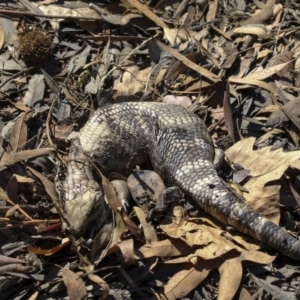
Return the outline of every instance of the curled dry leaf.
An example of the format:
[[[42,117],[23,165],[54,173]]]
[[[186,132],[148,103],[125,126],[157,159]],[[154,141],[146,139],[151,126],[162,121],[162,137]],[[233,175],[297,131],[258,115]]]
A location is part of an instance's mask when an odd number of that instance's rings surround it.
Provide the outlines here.
[[[123,240],[122,242],[117,244],[117,246],[120,250],[121,252],[125,263],[133,263],[134,261],[134,244],[133,239],[126,239],[128,240]]]
[[[25,105],[31,108],[35,106],[43,100],[45,89],[44,75],[40,74],[36,74],[29,80],[28,89],[25,94],[23,101],[24,105]]]
[[[244,25],[251,24],[258,24],[263,23],[268,20],[273,16],[273,11],[276,1],[277,0],[268,0],[267,2],[262,9],[262,10],[255,14],[253,16],[246,20],[242,22],[240,23]]]
[[[101,299],[106,299],[109,293],[109,286],[102,278],[97,275],[93,274],[88,274],[88,278],[92,281],[98,284],[102,289],[102,295]]]
[[[193,62],[177,51],[163,43],[158,40],[155,40],[156,44],[158,44],[163,50],[168,52],[180,61],[190,68],[195,71],[214,82],[220,80],[219,76],[218,76],[202,67]]]
[[[28,166],[27,168],[33,173],[33,175],[40,179],[40,180],[44,186],[46,191],[51,198],[54,202],[54,204],[57,204],[58,199],[58,195],[54,184],[48,179],[40,173],[34,169]]]
[[[121,203],[118,197],[114,187],[110,181],[102,174],[101,173],[102,179],[102,186],[107,199],[110,206],[116,215],[120,214],[124,223],[127,227],[127,229],[131,231],[136,237],[140,239],[141,237],[141,231],[138,227],[129,217],[126,212],[121,209],[122,207]]]
[[[154,228],[150,223],[146,221],[146,215],[143,210],[139,207],[134,207],[134,210],[141,224],[147,245],[148,243],[150,244],[158,240],[157,237],[156,232]]]
[[[209,22],[215,19],[216,19],[216,17],[218,6],[218,2],[220,1],[208,1],[208,11],[206,17],[206,21]]]
[[[69,245],[70,245],[71,241],[70,242],[69,238],[63,238],[61,241],[60,245],[47,249],[42,249],[39,247],[35,247],[31,245],[29,245],[27,246],[28,250],[35,254],[49,256],[53,255],[62,249]]]
[[[233,32],[236,33],[248,34],[255,35],[262,39],[264,39],[268,37],[269,35],[268,31],[266,29],[263,25],[246,25],[244,26],[235,28]]]

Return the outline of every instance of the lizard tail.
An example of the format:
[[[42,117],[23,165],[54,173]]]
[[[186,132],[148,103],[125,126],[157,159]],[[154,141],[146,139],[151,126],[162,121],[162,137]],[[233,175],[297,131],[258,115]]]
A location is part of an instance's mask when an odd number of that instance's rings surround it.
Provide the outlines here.
[[[197,171],[199,171],[197,164],[191,164],[188,168],[185,166],[177,170],[174,177],[175,183],[179,185],[186,193],[190,195],[203,210],[225,224],[232,226],[239,231],[252,237],[260,241],[264,244],[293,259],[300,261],[300,241],[292,236],[284,229],[280,227],[262,215],[255,211],[248,205],[240,199],[230,193],[220,180],[216,171],[212,171],[213,166],[206,167],[207,174],[201,174],[201,178],[197,179]],[[183,180],[183,178],[193,178],[192,181]]]

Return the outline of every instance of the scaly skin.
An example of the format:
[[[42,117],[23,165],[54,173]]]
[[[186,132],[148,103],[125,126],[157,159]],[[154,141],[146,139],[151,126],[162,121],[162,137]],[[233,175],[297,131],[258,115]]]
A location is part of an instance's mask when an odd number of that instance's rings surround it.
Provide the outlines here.
[[[81,131],[78,138],[74,140],[69,154],[70,160],[67,171],[67,176],[63,188],[62,196],[66,217],[74,234],[82,234],[86,229],[88,223],[95,219],[97,215],[101,216],[104,200],[100,186],[94,180],[91,171],[91,156],[98,162],[102,170],[108,173],[113,171],[120,172],[126,170],[126,165],[133,157],[136,165],[150,160],[155,170],[163,179],[168,186],[177,185],[186,193],[190,195],[203,210],[225,224],[232,226],[241,232],[251,236],[283,254],[296,260],[300,260],[300,242],[286,231],[252,209],[228,191],[219,178],[213,166],[214,148],[206,127],[203,121],[194,114],[178,106],[159,103],[122,103],[113,105],[106,109],[96,111]]]

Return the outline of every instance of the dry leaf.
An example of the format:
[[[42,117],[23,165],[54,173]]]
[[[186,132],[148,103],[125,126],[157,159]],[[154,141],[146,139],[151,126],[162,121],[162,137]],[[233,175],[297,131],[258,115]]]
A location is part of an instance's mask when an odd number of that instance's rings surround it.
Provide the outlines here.
[[[45,188],[46,191],[51,198],[54,202],[57,202],[58,198],[58,195],[54,184],[44,176],[40,173],[34,169],[28,166],[27,168],[31,171],[34,175],[35,176],[40,179]]]
[[[50,148],[40,148],[42,149],[37,149],[21,151],[22,152],[13,153],[9,155],[6,152],[1,158],[0,162],[0,166],[6,166],[11,165],[18,162],[26,160],[31,158],[48,154],[54,151],[56,149]]]
[[[102,295],[101,299],[105,299],[109,294],[109,285],[105,282],[107,281],[105,281],[97,275],[93,274],[88,274],[88,278],[92,281],[98,284],[102,289]]]
[[[255,138],[247,138],[237,143],[226,151],[226,155],[230,162],[240,164],[246,169],[249,169],[251,178],[243,186],[250,192],[243,195],[249,203],[253,206],[253,208],[259,211],[263,214],[272,216],[272,220],[278,224],[280,215],[279,206],[279,199],[281,184],[271,184],[271,182],[280,179],[283,174],[291,162],[300,158],[300,151],[287,152],[283,152],[282,149],[271,151],[271,146],[256,150],[252,150],[255,142]]]
[[[142,259],[152,257],[163,257],[167,258],[182,255],[186,255],[190,253],[191,249],[187,244],[180,240],[176,239],[165,239],[165,240],[154,242],[151,244],[147,244],[143,246],[136,250],[135,251],[136,259]]]
[[[187,108],[192,105],[192,100],[189,98],[191,97],[185,96],[168,95],[164,97],[162,101],[163,102],[171,104],[173,104],[181,106],[185,108]]]
[[[33,253],[41,255],[49,256],[53,255],[67,246],[70,245],[71,241],[70,242],[69,238],[64,238],[61,240],[61,244],[55,247],[47,249],[43,249],[39,248],[29,245],[27,246],[28,250],[32,252]]]
[[[248,19],[244,21],[243,21],[240,23],[244,25],[251,24],[259,24],[264,22],[270,19],[273,15],[273,11],[276,1],[277,0],[268,0],[267,2],[260,12],[257,13]]]
[[[4,44],[5,40],[5,34],[1,26],[0,27],[0,50],[1,50]]]
[[[258,251],[245,251],[239,254],[235,253],[229,254],[227,258],[224,257],[224,262],[219,268],[220,277],[219,288],[219,292],[218,299],[223,300],[231,300],[234,296],[240,285],[243,273],[242,266],[242,262],[246,260],[246,261],[250,261],[255,262],[261,264],[269,264],[273,262],[276,257],[275,256],[271,256],[262,252]]]
[[[125,263],[131,263],[131,265],[134,261],[134,243],[133,239],[126,239],[128,240],[123,240],[121,243],[117,244],[117,245],[121,252]]]
[[[230,251],[234,249],[241,253],[246,250],[254,250],[258,249],[258,245],[247,242],[239,233],[232,234],[228,233],[224,234],[224,230],[220,227],[224,227],[217,221],[213,222],[214,218],[194,218],[188,219],[184,218],[184,209],[180,206],[175,206],[169,210],[165,218],[160,225],[161,229],[170,237],[181,239],[191,247],[196,247],[194,251],[189,253],[186,257],[175,258],[168,261],[168,263],[181,263],[189,261],[194,257],[200,257],[208,260],[223,256]],[[239,245],[243,246],[244,248],[237,246]],[[237,243],[233,243],[234,239]]]
[[[233,33],[251,34],[258,36],[259,38],[264,39],[268,37],[269,35],[268,31],[266,29],[263,25],[259,25],[255,24],[257,25],[247,25],[240,27],[235,28],[233,31]]]
[[[158,240],[157,237],[156,232],[154,228],[150,223],[146,221],[146,215],[143,210],[139,207],[134,207],[134,210],[141,224],[147,245],[148,243],[150,244]]]
[[[59,28],[59,22],[68,17],[68,16],[72,16],[77,17],[83,16],[86,18],[90,17],[91,18],[95,18],[100,20],[99,15],[96,11],[88,7],[74,8],[68,8],[58,5],[54,4],[52,5],[39,5],[39,9],[46,15],[51,15],[62,16],[62,19],[52,19],[50,22],[54,30],[58,30]]]
[[[189,40],[189,36],[187,31],[186,29],[182,29],[178,30],[177,28],[167,29],[169,28],[164,28],[164,39],[167,39],[171,46],[179,45],[182,42],[180,41],[185,41]]]
[[[168,28],[168,27],[162,19],[156,15],[149,9],[147,5],[141,3],[140,1],[136,0],[127,0],[128,2],[136,8],[143,14],[157,25],[163,28]]]
[[[202,67],[193,62],[177,51],[161,42],[159,40],[155,40],[156,43],[164,50],[170,53],[171,54],[180,61],[193,70],[204,76],[214,82],[218,81],[220,79],[218,76]]]
[[[277,94],[277,90],[271,85],[263,81],[255,79],[247,79],[246,77],[239,79],[241,78],[235,78],[231,76],[230,78],[229,76],[229,82],[234,83],[238,83],[248,85],[252,85],[260,87],[267,90],[275,95]]]
[[[186,263],[182,265],[180,270],[172,277],[164,287],[164,294],[167,299],[170,300],[182,299],[185,296],[200,284],[208,275],[211,269],[215,266],[214,262],[207,262],[200,260],[194,264]]]
[[[287,66],[290,62],[289,61],[284,63],[283,63],[270,67],[268,67],[262,70],[256,71],[244,77],[243,76],[243,80],[248,82],[252,80],[263,80],[271,76],[280,71]]]
[[[218,6],[218,2],[220,2],[216,0],[214,1],[209,1],[208,4],[208,11],[206,15],[206,21],[209,22],[216,19],[216,17]]]
[[[87,298],[87,291],[84,283],[82,279],[75,273],[70,270],[63,268],[62,267],[63,279],[64,283],[67,289],[67,290],[70,300],[82,300]]]
[[[26,113],[24,113],[19,116],[13,127],[13,129],[10,136],[9,144],[7,148],[7,153],[17,152],[21,150],[26,146],[27,138],[27,126],[25,121],[24,121]]]
[[[117,91],[117,96],[121,97],[122,96],[131,96],[135,95],[139,92],[143,92],[145,88],[146,83],[150,75],[152,68],[150,67],[147,68],[139,71],[139,67],[135,65],[131,65],[133,66],[128,67],[121,78],[119,79],[121,80],[115,80],[113,89]]]

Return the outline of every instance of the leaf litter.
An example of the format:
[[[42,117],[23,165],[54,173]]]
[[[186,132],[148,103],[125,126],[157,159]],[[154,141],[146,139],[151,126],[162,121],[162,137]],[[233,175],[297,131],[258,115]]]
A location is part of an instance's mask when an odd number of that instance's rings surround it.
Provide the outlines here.
[[[159,202],[157,182],[152,186],[154,193],[145,193],[142,187],[135,186],[137,198],[152,199],[148,204],[124,203],[124,190],[119,190],[111,184],[110,179],[127,179],[115,173],[101,180],[109,204],[113,212],[108,213],[105,225],[85,243],[74,243],[66,230],[54,182],[58,178],[63,178],[70,142],[96,109],[121,101],[160,101],[183,106],[203,118],[216,145],[225,151],[226,159],[218,174],[253,207],[276,223],[296,234],[299,230],[299,131],[300,125],[299,98],[300,84],[299,61],[300,47],[299,38],[300,7],[297,1],[231,1],[180,1],[176,0],[146,1],[130,0],[88,3],[83,1],[73,2],[16,0],[0,4],[0,63],[1,67],[0,88],[0,158],[0,212],[0,282],[1,299],[91,299],[95,298],[118,299],[299,299],[299,264],[262,247],[258,242],[223,225],[193,206],[191,211],[186,207],[189,200],[174,202],[168,207]],[[148,210],[153,208],[163,212],[149,222],[147,218]],[[134,162],[129,162],[131,172],[137,167]]]

